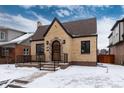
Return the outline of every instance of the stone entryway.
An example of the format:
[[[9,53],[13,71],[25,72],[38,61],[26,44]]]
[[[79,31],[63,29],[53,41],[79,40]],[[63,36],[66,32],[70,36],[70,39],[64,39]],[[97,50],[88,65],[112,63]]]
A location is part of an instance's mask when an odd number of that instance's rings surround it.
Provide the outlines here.
[[[56,41],[53,41],[52,46],[52,61],[61,61],[61,45],[59,41],[58,40],[54,40]]]

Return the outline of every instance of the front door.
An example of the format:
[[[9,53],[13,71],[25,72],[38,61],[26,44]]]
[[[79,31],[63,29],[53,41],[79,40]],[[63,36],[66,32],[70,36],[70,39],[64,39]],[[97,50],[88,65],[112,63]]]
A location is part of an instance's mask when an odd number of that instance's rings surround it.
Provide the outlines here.
[[[60,61],[61,59],[61,47],[60,42],[56,40],[56,42],[55,40],[52,44],[52,61]]]

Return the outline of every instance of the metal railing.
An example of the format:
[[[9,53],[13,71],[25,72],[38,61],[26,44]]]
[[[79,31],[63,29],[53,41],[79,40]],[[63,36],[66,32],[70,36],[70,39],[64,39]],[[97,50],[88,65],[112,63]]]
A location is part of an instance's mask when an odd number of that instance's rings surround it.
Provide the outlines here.
[[[0,57],[0,64],[14,64],[15,62],[14,58],[13,58],[9,56],[4,56],[6,57]]]
[[[59,63],[65,63],[63,64],[68,63],[68,54],[67,53],[63,53],[62,55],[61,53],[61,60],[55,61],[53,61],[54,65],[54,71],[56,71],[56,67],[60,66],[59,65]]]
[[[21,63],[25,64],[26,63],[33,64],[34,63],[38,63],[40,70],[42,66],[42,65],[47,63],[48,62],[49,63],[49,61],[48,61],[45,60],[45,54],[41,54],[43,55],[18,55],[16,58],[16,64]],[[60,66],[59,65],[59,63],[68,63],[68,54],[67,53],[63,53],[62,55],[61,53],[61,60],[55,61],[50,61],[51,62],[53,62],[54,67],[54,71],[56,71],[56,67]]]
[[[16,63],[26,63],[39,62],[46,62],[45,59],[45,54],[41,54],[43,55],[18,55],[16,58]],[[60,63],[67,63],[68,61],[68,54],[67,53],[63,53],[61,56],[61,60],[56,61],[57,64],[57,62]]]
[[[16,63],[26,63],[39,62],[45,62],[45,55],[43,54],[41,55],[18,55],[16,58]]]
[[[67,53],[63,53],[61,58],[61,62],[64,63],[68,63],[68,54]]]

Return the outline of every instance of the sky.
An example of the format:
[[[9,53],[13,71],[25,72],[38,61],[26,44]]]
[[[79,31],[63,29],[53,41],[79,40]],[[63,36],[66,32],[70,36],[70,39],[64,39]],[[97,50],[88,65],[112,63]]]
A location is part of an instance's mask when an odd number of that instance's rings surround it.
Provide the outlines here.
[[[98,47],[99,49],[108,48],[106,47],[110,44],[109,43],[108,37],[111,32],[110,30],[117,20],[122,19],[124,16],[124,6],[114,5],[116,6],[108,5],[70,5],[58,5],[60,6],[44,5],[39,6],[33,5],[22,5],[18,6],[14,5],[0,5],[0,26],[2,26],[12,28],[29,32],[35,32],[37,27],[37,21],[42,21],[40,22],[44,25],[47,25],[51,23],[54,18],[55,17],[56,17],[62,22],[72,21],[77,20],[83,19],[94,18],[94,16],[97,20],[97,25],[98,43]]]

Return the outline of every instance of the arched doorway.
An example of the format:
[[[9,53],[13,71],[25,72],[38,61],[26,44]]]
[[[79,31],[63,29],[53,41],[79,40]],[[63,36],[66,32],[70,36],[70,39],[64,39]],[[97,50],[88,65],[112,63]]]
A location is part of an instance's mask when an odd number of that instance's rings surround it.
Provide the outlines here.
[[[52,47],[52,61],[60,61],[61,59],[61,46],[59,41],[55,40],[54,42],[53,40]]]

